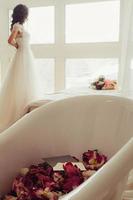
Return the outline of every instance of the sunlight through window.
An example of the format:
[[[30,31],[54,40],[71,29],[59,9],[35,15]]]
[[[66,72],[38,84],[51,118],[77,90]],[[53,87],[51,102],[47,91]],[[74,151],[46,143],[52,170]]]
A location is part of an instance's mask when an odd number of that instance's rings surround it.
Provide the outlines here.
[[[66,6],[66,43],[76,43],[95,42],[109,42],[118,41],[119,39],[119,24],[120,6],[120,2],[118,1],[104,1],[102,2],[93,2],[77,4],[69,5]]]

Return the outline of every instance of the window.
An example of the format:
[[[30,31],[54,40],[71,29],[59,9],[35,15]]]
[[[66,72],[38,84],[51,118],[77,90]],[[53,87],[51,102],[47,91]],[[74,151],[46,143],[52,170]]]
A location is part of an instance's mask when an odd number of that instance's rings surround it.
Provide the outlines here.
[[[55,71],[54,67],[55,69],[55,63],[54,59],[47,59],[39,58],[41,59],[37,59],[35,60],[36,64],[35,62],[36,66],[36,71],[37,69],[39,76],[40,74],[40,80],[42,84],[42,86],[44,90],[44,95],[49,93],[53,93],[54,92],[55,78],[54,79],[55,74],[54,69]]]
[[[119,37],[119,13],[120,5],[119,1],[105,1],[101,2],[93,2],[77,4],[69,5],[66,6],[66,43],[71,43],[100,42],[109,42],[118,41]]]
[[[89,87],[92,81],[99,77],[97,76],[103,75],[107,78],[114,80],[117,80],[118,70],[118,59],[112,59],[106,58],[108,59],[67,59],[66,62],[66,87],[67,89],[73,87]]]
[[[55,39],[54,20],[54,6],[48,6],[46,7],[42,7],[30,8],[30,11],[29,18],[27,26],[30,32],[31,36],[31,43],[34,44],[41,44],[54,43]]]

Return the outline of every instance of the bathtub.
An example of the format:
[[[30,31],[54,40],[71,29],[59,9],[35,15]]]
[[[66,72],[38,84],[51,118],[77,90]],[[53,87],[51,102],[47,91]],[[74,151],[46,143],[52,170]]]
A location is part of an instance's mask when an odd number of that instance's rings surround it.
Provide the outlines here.
[[[65,196],[60,199],[65,200],[121,200],[122,195],[129,171],[133,168],[133,101],[122,97],[103,95],[87,95],[83,96],[78,96],[57,101],[47,104],[26,115],[12,126],[0,135],[0,194],[3,194],[9,191],[13,179],[19,171],[19,169],[41,161],[41,158],[46,157],[57,156],[69,154],[81,158],[81,154],[89,149],[97,149],[108,156],[109,160],[98,172],[77,188]]]

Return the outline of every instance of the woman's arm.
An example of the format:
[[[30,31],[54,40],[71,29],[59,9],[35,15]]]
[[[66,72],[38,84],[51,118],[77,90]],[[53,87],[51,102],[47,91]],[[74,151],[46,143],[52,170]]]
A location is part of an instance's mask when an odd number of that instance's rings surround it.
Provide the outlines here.
[[[13,29],[11,34],[8,39],[8,43],[16,48],[18,48],[18,45],[16,41],[16,38],[19,31],[18,28],[14,28],[16,29]]]

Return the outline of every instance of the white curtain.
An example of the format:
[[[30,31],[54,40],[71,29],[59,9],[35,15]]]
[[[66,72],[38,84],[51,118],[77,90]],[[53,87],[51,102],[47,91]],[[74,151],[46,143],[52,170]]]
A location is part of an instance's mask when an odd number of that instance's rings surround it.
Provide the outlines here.
[[[133,0],[121,0],[121,7],[120,26],[120,59],[119,78],[119,84],[121,92],[123,96],[127,96],[133,98]]]
[[[119,77],[119,84],[121,93],[123,96],[133,98],[133,0],[120,0],[121,11],[120,18],[120,58]],[[130,174],[127,185],[125,191],[123,195],[123,200],[133,200],[133,169],[132,172]]]

